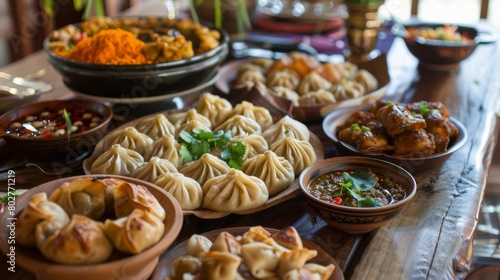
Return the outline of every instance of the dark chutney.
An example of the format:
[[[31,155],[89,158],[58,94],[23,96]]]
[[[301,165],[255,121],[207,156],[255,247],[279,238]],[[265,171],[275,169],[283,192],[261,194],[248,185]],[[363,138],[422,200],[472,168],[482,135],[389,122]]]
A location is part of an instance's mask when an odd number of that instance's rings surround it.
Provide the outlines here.
[[[343,176],[344,171],[335,171],[333,172],[327,173],[313,179],[307,188],[307,190],[311,195],[324,201],[346,206],[358,207],[357,201],[348,190],[342,189],[341,184],[347,183]],[[381,206],[386,206],[402,200],[407,196],[404,188],[402,185],[395,182],[389,177],[374,173],[365,169],[364,171],[370,173],[371,176],[376,179],[376,183],[370,190],[360,191],[358,194],[363,197],[370,197],[379,202]],[[349,171],[348,174],[351,174],[355,171]]]

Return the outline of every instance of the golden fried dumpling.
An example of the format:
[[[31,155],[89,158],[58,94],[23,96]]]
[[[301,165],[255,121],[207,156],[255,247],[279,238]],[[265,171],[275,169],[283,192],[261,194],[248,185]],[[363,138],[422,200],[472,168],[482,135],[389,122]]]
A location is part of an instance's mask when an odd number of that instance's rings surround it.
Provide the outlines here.
[[[284,275],[282,275],[280,279],[285,280],[323,280],[320,275],[312,272],[304,268],[297,268],[286,271]],[[328,278],[324,279],[327,280]]]
[[[256,177],[247,175],[241,171],[231,167],[227,173],[210,179],[202,186],[203,191],[205,196],[202,205],[206,209],[223,212],[237,212],[259,207],[267,201],[269,194],[265,183],[260,179]]]
[[[117,186],[122,184],[126,184],[128,183],[124,181],[116,178],[109,177],[107,178],[97,179],[102,182],[106,185],[105,204],[105,215],[114,215],[114,191]]]
[[[273,234],[272,235],[272,239],[273,239],[280,245],[290,250],[303,248],[303,243],[301,238],[299,234],[296,229],[292,226],[289,226]]]
[[[158,177],[169,172],[178,172],[177,167],[169,161],[165,159],[162,159],[158,157],[153,157],[143,165],[135,169],[130,175],[130,177],[140,179],[152,183],[154,183]]]
[[[201,261],[199,258],[188,255],[184,256],[181,256],[172,262],[171,269],[174,274],[164,279],[167,280],[182,280],[187,279],[185,275],[191,275],[194,280],[194,275],[201,273]]]
[[[364,87],[364,92],[367,93],[371,92],[377,89],[378,85],[378,81],[373,74],[372,74],[368,71],[364,69],[359,69],[356,73],[354,77],[354,80],[359,83]]]
[[[96,159],[92,164],[90,170],[91,174],[108,174],[128,176],[132,173],[131,172],[140,166],[144,164],[144,159],[141,154],[133,150],[123,147],[119,144],[113,144],[110,149],[107,150]]]
[[[209,251],[211,252],[201,253],[200,258],[202,263],[201,268],[201,275],[203,275],[203,279],[212,280],[228,280],[243,279],[241,275],[238,273],[238,269],[241,263],[241,258],[233,254],[227,252]]]
[[[246,174],[257,177],[263,180],[268,189],[269,195],[270,197],[280,192],[289,187],[295,178],[294,169],[290,162],[283,157],[279,157],[272,151],[268,151],[247,160],[244,163],[241,170]]]
[[[224,161],[217,157],[209,153],[205,153],[198,159],[188,163],[178,171],[188,177],[192,178],[198,182],[202,186],[209,179],[227,173],[230,167]]]
[[[294,119],[289,116],[285,116],[271,126],[264,130],[263,135],[269,145],[280,139],[282,139],[286,137],[290,137],[306,141],[309,141],[310,133],[306,125]]]
[[[318,72],[313,71],[309,73],[301,80],[301,81],[297,88],[297,92],[299,95],[303,95],[312,91],[316,91],[322,89],[327,89],[331,87],[331,83],[320,75]]]
[[[252,135],[246,135],[234,136],[233,140],[242,142],[245,146],[246,150],[245,151],[244,158],[245,160],[251,158],[255,156],[263,153],[269,149],[268,143],[262,135],[250,134]]]
[[[152,214],[139,209],[135,209],[129,215],[115,220],[106,220],[104,224],[104,231],[113,244],[114,248],[121,252],[135,254],[137,254],[145,250],[159,241],[164,233],[164,224],[159,218]]]
[[[299,102],[298,104],[299,97],[300,97],[298,93],[292,89],[281,86],[276,86],[270,89],[273,91],[271,92],[278,96],[286,99],[291,101],[295,106],[298,106]]]
[[[104,138],[103,142],[104,144],[104,150],[108,150],[115,144],[120,144],[122,147],[133,150],[143,155],[144,155],[148,147],[153,143],[153,139],[147,135],[138,131],[135,127],[129,126],[122,130],[118,130],[114,132],[110,135]]]
[[[114,191],[114,197],[115,205],[114,203],[115,216],[119,218],[127,216],[132,213],[134,209],[140,209],[144,211],[148,212],[158,217],[162,221],[165,219],[166,213],[164,209],[157,200],[154,196],[147,188],[143,186],[130,183],[122,184],[117,185]]]
[[[211,122],[213,127],[216,127],[226,119],[226,116],[233,108],[232,104],[228,100],[213,94],[209,93],[204,93],[196,104],[196,108],[199,113],[204,115],[209,118]]]
[[[201,254],[209,251],[213,244],[211,240],[204,236],[203,235],[193,234],[189,239],[187,245],[187,251],[188,255],[192,256],[197,257]]]
[[[169,172],[160,176],[155,180],[154,184],[164,189],[168,192],[173,195],[175,199],[180,203],[182,210],[190,210],[199,208],[201,205],[203,197],[203,192],[201,187],[199,183],[195,180],[180,173],[175,173]]]
[[[300,106],[311,106],[337,102],[333,94],[329,91],[325,89],[320,89],[318,90],[309,92],[300,96],[298,100],[299,107]]]
[[[299,248],[301,249],[290,250],[292,251],[283,252],[280,256],[278,268],[279,275],[285,275],[288,271],[301,268],[305,265],[307,261],[317,256],[317,250],[310,250],[306,248]]]
[[[269,111],[265,108],[260,106],[256,106],[251,103],[247,101],[243,101],[234,107],[232,111],[230,111],[227,117],[228,119],[236,115],[240,115],[248,117],[254,120],[259,123],[262,129],[264,129],[273,124],[273,119]]]
[[[271,233],[261,226],[253,226],[248,229],[242,236],[241,234],[240,242],[243,244],[254,242],[262,242],[267,239],[271,237]]]
[[[174,125],[170,122],[164,114],[159,113],[154,116],[144,119],[138,122],[135,127],[138,131],[147,135],[153,139],[153,140],[163,136],[170,135],[175,135],[175,129]]]
[[[49,200],[54,202],[61,206],[69,216],[76,214],[83,215],[95,220],[99,220],[103,215],[105,211],[105,206],[106,186],[103,182],[90,178],[78,178],[69,182],[65,182],[54,191],[49,198]]]
[[[251,118],[244,116],[239,115],[235,115],[228,119],[217,127],[214,131],[231,131],[232,136],[235,136],[251,134],[262,134],[262,129],[260,124],[256,121]]]
[[[260,242],[255,242],[251,243],[248,243],[241,246],[241,256],[243,261],[251,275],[257,279],[273,279],[277,278],[277,273],[279,261],[279,252],[276,252],[273,247],[267,244]]]
[[[192,120],[182,125],[176,130],[176,134],[175,137],[178,138],[181,131],[191,132],[197,129],[205,131],[212,131],[209,126],[206,125],[206,124],[199,120]]]
[[[295,90],[299,84],[300,80],[298,75],[294,72],[290,70],[284,69],[282,70],[278,70],[272,71],[268,74],[268,78],[266,84],[267,88],[272,88],[277,86],[281,86]]]
[[[57,263],[73,265],[84,265],[101,263],[107,260],[111,255],[113,251],[113,246],[103,231],[103,224],[81,215],[75,214],[67,224],[50,236],[46,238],[44,242],[38,246],[42,254],[48,259]]]
[[[330,279],[330,277],[333,273],[336,267],[332,264],[326,265],[326,266],[314,263],[306,263],[303,268],[315,274],[319,275],[321,280],[325,280]]]
[[[223,231],[224,232],[219,233],[215,240],[214,241],[209,251],[213,251],[228,252],[236,255],[240,255],[241,244],[240,243],[236,238],[236,237],[231,234],[227,232]]]
[[[53,230],[60,228],[69,222],[69,217],[62,207],[55,203],[47,199],[46,193],[38,193],[30,197],[28,204],[23,210],[17,219],[15,231],[16,242],[24,246],[31,247],[35,247],[36,243],[35,236],[36,229],[38,224],[44,221],[50,221],[49,228]]]
[[[359,97],[365,94],[365,90],[362,84],[359,83],[353,80],[342,80],[341,82],[333,85],[329,88],[329,90],[333,95],[337,101],[342,101],[350,99]]]
[[[150,146],[144,156],[144,159],[147,161],[154,157],[158,157],[170,161],[174,166],[178,168],[182,165],[182,159],[179,155],[178,150],[180,149],[180,145],[177,141],[173,135],[165,135],[155,140],[151,146]]]
[[[209,118],[202,114],[198,113],[197,109],[193,108],[185,112],[181,118],[177,119],[174,123],[175,127],[179,128],[188,123],[194,120],[196,120],[200,122],[206,127],[210,130],[211,130],[212,126],[211,120]]]
[[[299,175],[305,168],[309,166],[317,160],[316,154],[311,144],[307,141],[297,139],[290,137],[286,137],[275,142],[270,146],[270,150],[274,152],[279,156],[283,157],[289,161],[292,165],[294,169],[295,175]]]

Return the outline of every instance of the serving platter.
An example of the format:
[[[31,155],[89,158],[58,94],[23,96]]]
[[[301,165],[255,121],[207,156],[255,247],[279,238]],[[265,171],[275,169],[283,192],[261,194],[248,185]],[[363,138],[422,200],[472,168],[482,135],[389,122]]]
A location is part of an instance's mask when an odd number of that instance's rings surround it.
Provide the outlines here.
[[[163,114],[167,116],[170,114],[181,112],[178,110],[168,110],[156,113],[155,113],[141,117],[125,123],[116,128],[97,143],[91,156],[83,161],[83,169],[85,174],[89,175],[93,174],[90,171],[93,163],[104,151],[104,140],[116,131],[121,130],[129,126],[134,126],[144,119],[153,117],[158,114]],[[277,194],[271,197],[261,206],[247,210],[235,213],[233,214],[249,214],[258,212],[290,199],[300,194],[300,189],[298,179],[298,175],[289,187]],[[183,215],[194,215],[200,218],[207,219],[215,219],[224,217],[232,213],[215,211],[204,209],[197,209],[195,210],[183,210]],[[312,132],[310,132],[310,142],[315,152],[318,161],[324,159],[324,149],[321,140]]]
[[[163,280],[172,274],[171,263],[181,256],[187,255],[187,244],[188,240],[186,240],[167,252],[160,260],[152,276],[152,279],[157,280]],[[344,276],[340,267],[333,257],[332,257],[321,247],[308,239],[302,238],[303,246],[308,249],[317,251],[318,255],[310,261],[322,265],[334,264],[335,269],[329,279],[330,280],[343,280]],[[212,241],[214,241],[221,232],[227,232],[235,236],[241,235],[248,231],[249,227],[235,227],[231,228],[225,228],[211,231],[201,234]],[[273,234],[279,231],[279,229],[265,228],[269,233]]]
[[[376,90],[359,97],[333,103],[308,106],[295,106],[291,101],[273,94],[269,90],[263,91],[261,89],[261,94],[272,102],[270,104],[282,110],[290,113],[293,118],[304,123],[321,121],[330,112],[342,108],[370,104],[383,98],[389,86],[390,80],[388,69],[386,55],[382,55],[374,59],[358,65],[359,69],[365,69],[374,75],[378,82],[378,86]],[[252,58],[246,58],[233,61],[223,65],[219,70],[220,74],[220,78],[215,83],[215,87],[219,92],[228,99],[234,98],[231,96],[244,94],[248,91],[246,88],[233,86],[233,82],[235,81],[238,69],[245,64],[249,64]]]

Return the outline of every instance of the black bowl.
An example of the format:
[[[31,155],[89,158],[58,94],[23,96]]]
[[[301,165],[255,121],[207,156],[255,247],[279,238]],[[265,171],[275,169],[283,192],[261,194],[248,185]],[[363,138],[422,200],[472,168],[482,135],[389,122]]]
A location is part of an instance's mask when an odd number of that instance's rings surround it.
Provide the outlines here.
[[[219,46],[207,52],[185,59],[161,63],[134,65],[106,65],[86,63],[72,60],[59,56],[48,48],[49,38],[44,39],[44,47],[48,61],[56,70],[62,74],[64,84],[71,89],[85,94],[105,97],[122,98],[142,98],[146,96],[158,96],[183,91],[208,81],[213,76],[227,56],[229,51],[228,45],[229,39],[227,32],[220,28],[210,27],[219,31],[221,35]]]
[[[392,30],[393,34],[403,39],[409,51],[419,60],[421,68],[433,70],[443,70],[445,71],[458,69],[459,63],[471,55],[479,44],[486,44],[495,42],[495,38],[492,34],[485,31],[481,31],[473,27],[461,25],[457,25],[457,31],[461,34],[467,34],[471,41],[455,42],[440,40],[431,40],[420,37],[408,36],[407,32],[400,25],[396,24]],[[418,23],[404,24],[405,29],[414,28],[418,29],[423,28],[435,28],[445,26],[441,23],[428,23],[416,22]]]

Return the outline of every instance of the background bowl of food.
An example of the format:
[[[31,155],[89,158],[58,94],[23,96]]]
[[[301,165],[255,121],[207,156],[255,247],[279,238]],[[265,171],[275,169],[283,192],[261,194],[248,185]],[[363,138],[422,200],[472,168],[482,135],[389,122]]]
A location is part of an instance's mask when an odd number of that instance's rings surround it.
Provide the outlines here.
[[[224,30],[206,25],[198,25],[188,19],[172,20],[161,18],[145,18],[126,17],[122,18],[93,18],[81,23],[64,27],[51,33],[44,42],[44,47],[49,62],[63,77],[64,84],[76,92],[103,97],[124,98],[141,98],[168,94],[190,89],[211,79],[228,54],[228,35]]]
[[[91,154],[94,146],[104,135],[111,121],[113,113],[109,106],[95,101],[73,100],[55,100],[34,103],[20,106],[12,109],[0,116],[0,135],[12,149],[24,155],[30,162],[53,168],[55,170],[63,167],[80,168],[82,160]]]
[[[399,213],[413,198],[416,192],[416,183],[411,174],[402,168],[389,162],[366,157],[347,156],[326,159],[317,162],[304,170],[299,177],[300,188],[309,203],[330,226],[352,234],[360,234],[369,232],[381,227],[387,223]]]
[[[413,174],[440,167],[450,156],[464,146],[468,138],[467,132],[463,124],[456,119],[450,116],[445,106],[438,102],[428,102],[424,101],[411,103],[405,105],[388,102],[379,101],[366,108],[355,107],[340,109],[332,112],[325,117],[322,124],[324,133],[336,143],[342,155],[363,156],[381,159],[397,164]]]
[[[117,176],[98,176],[94,175],[69,177],[52,181],[33,188],[16,198],[15,215],[17,219],[15,232],[16,236],[15,258],[16,264],[34,274],[37,279],[68,279],[76,276],[80,279],[94,279],[103,277],[110,279],[122,278],[147,279],[159,261],[159,256],[170,246],[180,232],[183,218],[180,206],[169,193],[151,184],[135,179]],[[7,242],[9,235],[8,218],[12,217],[10,211],[2,213],[0,236],[2,241],[0,247],[3,254],[8,254],[11,246]],[[134,194],[139,199],[146,198],[147,202],[139,203],[131,198]],[[55,242],[60,234],[67,234],[65,238],[60,238],[57,247]],[[129,231],[128,235],[123,232],[128,227],[138,225]],[[82,239],[76,242],[78,236],[72,233],[77,232]],[[28,214],[37,212],[36,219]]]
[[[492,34],[478,29],[474,27],[453,24],[433,23],[416,22],[402,25],[396,24],[393,28],[393,34],[403,39],[408,49],[420,62],[420,67],[433,70],[454,70],[458,68],[460,62],[469,57],[474,51],[479,44],[486,44],[494,42],[496,40]]]

